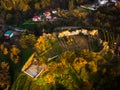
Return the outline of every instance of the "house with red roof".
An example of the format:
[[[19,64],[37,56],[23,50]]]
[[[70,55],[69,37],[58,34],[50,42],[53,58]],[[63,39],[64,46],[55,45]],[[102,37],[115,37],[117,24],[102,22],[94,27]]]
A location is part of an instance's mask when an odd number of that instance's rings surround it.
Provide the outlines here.
[[[40,21],[41,19],[41,17],[36,15],[37,16],[35,16],[31,19],[34,21]]]

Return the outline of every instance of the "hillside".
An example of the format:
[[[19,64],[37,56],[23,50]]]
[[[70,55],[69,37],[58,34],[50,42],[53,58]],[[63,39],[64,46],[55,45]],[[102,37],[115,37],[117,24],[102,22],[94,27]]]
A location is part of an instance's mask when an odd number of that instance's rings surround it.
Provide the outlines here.
[[[62,90],[60,89],[67,90],[120,90],[119,84],[120,78],[120,39],[120,20],[119,22],[120,17],[119,12],[120,14],[120,1],[116,4],[106,4],[98,7],[93,10],[86,8],[81,7],[81,5],[89,6],[89,3],[92,3],[94,9],[94,5],[92,2],[96,0],[1,0],[0,3],[0,49],[0,90]],[[5,36],[5,32],[10,29],[14,32],[14,36],[8,39]],[[23,31],[16,31],[16,28],[19,28]]]
[[[76,50],[77,43],[76,45],[70,45],[67,45],[67,42],[62,40],[62,38],[59,38],[59,41],[53,36],[49,34],[45,34],[45,35],[40,37],[35,45],[36,49],[36,53],[34,57],[35,58],[36,58],[38,63],[37,64],[41,66],[44,65],[46,65],[46,67],[44,71],[36,78],[33,78],[22,72],[19,74],[13,85],[11,90],[62,90],[60,89],[67,90],[80,90],[78,89],[87,90],[93,90],[91,89],[100,90],[104,90],[112,88],[112,90],[119,87],[118,84],[116,87],[115,85],[119,83],[116,80],[117,77],[119,79],[120,72],[119,71],[119,61],[115,60],[112,60],[112,54],[113,51],[110,49],[101,50],[100,52],[93,52],[88,49],[89,48],[84,49],[80,49],[80,48]],[[55,57],[53,56],[58,55],[57,57],[50,60],[48,59],[51,57]],[[117,83],[111,87],[112,83],[111,82]],[[75,40],[76,39],[79,38],[74,36]],[[74,43],[76,42],[72,41],[70,42]],[[61,46],[61,42],[63,43]],[[70,49],[70,46],[72,46]],[[104,88],[103,86],[104,84]]]

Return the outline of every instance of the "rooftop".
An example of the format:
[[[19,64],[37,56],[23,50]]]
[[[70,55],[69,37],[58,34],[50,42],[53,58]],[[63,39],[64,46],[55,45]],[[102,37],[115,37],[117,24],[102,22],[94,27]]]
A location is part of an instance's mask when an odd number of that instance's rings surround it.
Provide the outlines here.
[[[14,32],[11,30],[9,30],[4,33],[6,34],[10,34]]]

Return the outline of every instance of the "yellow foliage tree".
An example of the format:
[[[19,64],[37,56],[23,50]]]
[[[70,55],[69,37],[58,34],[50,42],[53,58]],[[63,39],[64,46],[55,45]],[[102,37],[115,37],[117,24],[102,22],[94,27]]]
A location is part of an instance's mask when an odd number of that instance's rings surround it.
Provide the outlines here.
[[[15,45],[12,45],[12,47],[10,51],[11,51],[10,56],[11,60],[15,61],[14,62],[14,63],[18,63],[19,59],[19,55],[20,51]]]
[[[3,54],[6,55],[8,54],[8,52],[7,48],[4,48]]]
[[[7,70],[9,70],[9,64],[6,62],[1,62],[1,68]]]
[[[14,63],[17,64],[19,60],[19,56],[16,56],[15,60],[14,58]]]
[[[86,67],[84,66],[88,63],[84,58],[80,57],[79,58],[75,58],[73,64],[73,66],[78,73],[79,73],[82,67]]]
[[[4,9],[9,10],[15,10],[26,11],[30,9],[29,5],[28,4],[29,1],[27,0],[1,0],[1,5]]]
[[[23,49],[24,48],[32,48],[36,42],[36,36],[33,34],[31,34],[25,35],[24,32],[22,36],[21,34],[20,43]]]
[[[35,3],[35,9],[39,10],[41,7],[40,8],[40,3]]]
[[[94,61],[90,61],[88,64],[89,69],[93,72],[97,72],[97,65]]]
[[[35,45],[34,45],[36,50],[40,53],[42,53],[52,48],[52,45],[55,43],[56,39],[52,36],[48,34],[47,36],[47,34],[44,36],[40,36],[37,41]]]
[[[41,4],[42,8],[49,7],[51,2],[51,0],[41,0]]]
[[[20,52],[20,50],[14,45],[12,45],[11,52],[13,55],[18,55]]]
[[[4,45],[2,43],[0,46],[0,50],[3,51],[4,47]]]

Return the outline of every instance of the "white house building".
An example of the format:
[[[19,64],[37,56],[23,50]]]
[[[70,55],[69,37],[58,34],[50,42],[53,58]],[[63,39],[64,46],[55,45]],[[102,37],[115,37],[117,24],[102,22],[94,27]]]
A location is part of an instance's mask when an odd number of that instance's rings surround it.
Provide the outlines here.
[[[98,0],[98,4],[101,6],[106,4],[110,1],[108,0]]]

